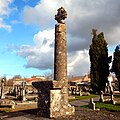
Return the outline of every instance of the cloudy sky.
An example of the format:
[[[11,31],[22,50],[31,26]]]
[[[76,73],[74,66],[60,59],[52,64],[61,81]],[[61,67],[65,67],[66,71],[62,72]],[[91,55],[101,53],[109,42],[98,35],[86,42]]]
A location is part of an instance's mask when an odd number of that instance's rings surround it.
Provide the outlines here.
[[[98,32],[104,32],[106,41],[108,42],[109,54],[112,54],[115,48],[115,46],[119,44],[120,36],[120,14],[119,16],[120,8],[120,1],[118,0],[75,0],[0,0],[0,77],[5,75],[8,77],[20,74],[24,77],[30,77],[33,75],[45,75],[53,71],[54,35],[54,27],[56,23],[54,19],[54,15],[56,14],[59,7],[64,6],[68,13],[68,16],[66,20],[67,31],[67,35],[68,69],[68,75],[83,75],[89,72],[89,57],[88,52],[92,37],[91,32],[92,28],[98,29]]]

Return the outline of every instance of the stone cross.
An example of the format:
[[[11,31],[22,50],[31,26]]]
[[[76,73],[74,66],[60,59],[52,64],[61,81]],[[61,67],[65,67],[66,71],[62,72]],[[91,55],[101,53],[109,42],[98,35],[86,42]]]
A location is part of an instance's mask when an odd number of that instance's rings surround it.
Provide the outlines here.
[[[69,105],[68,102],[68,87],[67,70],[67,58],[66,41],[66,26],[64,20],[67,16],[67,13],[63,7],[62,7],[58,9],[58,12],[56,16],[55,14],[55,21],[56,19],[58,23],[55,26],[55,41],[54,58],[54,80],[52,81],[41,81],[32,83],[34,87],[38,90],[38,115],[43,117],[47,117],[54,118],[60,116],[66,115],[70,115],[74,114],[75,110],[75,108]]]
[[[66,17],[67,19],[67,14],[66,10],[62,7],[57,10],[58,11],[56,16],[55,14],[55,21],[56,19],[58,23],[65,23],[64,20]]]

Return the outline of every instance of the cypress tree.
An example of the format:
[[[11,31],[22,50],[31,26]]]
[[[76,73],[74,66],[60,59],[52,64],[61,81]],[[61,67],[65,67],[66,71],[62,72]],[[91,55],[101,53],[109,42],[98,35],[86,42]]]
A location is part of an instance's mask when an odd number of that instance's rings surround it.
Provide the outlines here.
[[[119,92],[120,90],[120,45],[118,45],[118,47],[117,45],[115,49],[114,56],[112,66],[112,72],[114,72],[118,81],[119,85]]]
[[[106,84],[106,83],[108,80],[107,78],[109,74],[109,70],[108,57],[108,53],[107,42],[105,41],[103,32],[101,32],[101,33],[97,35],[97,30],[93,29],[92,32],[93,33],[92,44],[90,46],[89,52],[91,65],[90,68],[91,85],[93,92],[100,92],[102,89],[104,92]]]

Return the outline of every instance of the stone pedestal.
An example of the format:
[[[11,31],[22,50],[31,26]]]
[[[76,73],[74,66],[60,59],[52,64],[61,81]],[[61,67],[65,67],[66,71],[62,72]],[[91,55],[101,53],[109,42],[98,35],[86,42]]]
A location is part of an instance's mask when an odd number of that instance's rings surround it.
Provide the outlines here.
[[[38,116],[46,117],[50,118],[54,118],[65,115],[70,115],[74,114],[75,110],[75,108],[70,106],[70,105],[66,103],[68,103],[68,99],[67,96],[65,97],[66,94],[62,94],[62,92],[61,88],[59,88],[56,86],[60,83],[59,82],[54,80],[55,81],[44,81],[34,82],[32,83],[34,87],[38,90]]]

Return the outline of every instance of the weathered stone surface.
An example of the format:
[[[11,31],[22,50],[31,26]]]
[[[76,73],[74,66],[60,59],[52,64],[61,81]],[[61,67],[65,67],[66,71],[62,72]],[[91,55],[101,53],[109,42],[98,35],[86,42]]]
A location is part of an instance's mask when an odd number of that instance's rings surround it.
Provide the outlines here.
[[[57,89],[59,90],[50,90],[50,117],[57,116],[58,116],[59,113],[61,108],[61,90]]]
[[[62,91],[66,93],[66,89],[68,88],[67,71],[67,57],[66,53],[67,55],[66,48],[66,25],[64,24],[57,24],[55,27],[55,50],[54,65],[54,80],[61,81],[60,83],[62,88],[63,88]]]
[[[39,116],[53,118],[64,115],[74,114],[75,109],[74,108],[74,107],[69,106],[68,103],[68,94],[62,94],[61,86],[59,86],[59,81],[55,81],[55,80],[53,81],[44,81],[34,82],[33,85],[36,89],[37,87],[38,93],[38,114]]]
[[[67,14],[66,10],[62,7],[57,10],[58,11],[56,16],[55,14],[55,21],[56,19],[58,23],[65,23],[64,20],[66,17],[67,19]]]
[[[4,78],[1,79],[0,90],[0,99],[4,99],[5,98],[4,87]]]
[[[58,22],[59,23],[55,25],[55,46],[54,55],[55,53],[54,60],[54,80],[52,81],[45,81],[37,82],[33,83],[33,85],[38,91],[38,113],[40,116],[54,118],[60,116],[66,115],[70,115],[74,114],[75,110],[75,108],[70,106],[68,103],[68,87],[67,70],[67,60],[66,43],[66,25],[62,23],[64,18],[60,18],[61,12],[60,14],[58,13],[56,17],[56,19]],[[60,8],[59,10],[61,10]]]

